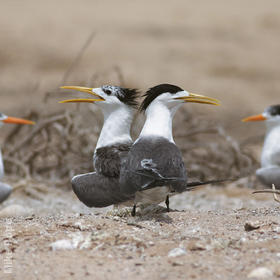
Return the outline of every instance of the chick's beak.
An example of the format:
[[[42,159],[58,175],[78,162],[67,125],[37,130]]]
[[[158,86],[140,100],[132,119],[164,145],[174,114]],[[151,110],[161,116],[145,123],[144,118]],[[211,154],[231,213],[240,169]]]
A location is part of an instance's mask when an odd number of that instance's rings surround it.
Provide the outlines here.
[[[36,123],[32,121],[19,118],[9,117],[8,117],[6,118],[3,120],[2,119],[3,123],[6,123],[21,124],[35,125],[34,124]]]
[[[70,99],[61,101],[58,103],[74,103],[81,102],[92,103],[100,101],[105,101],[105,99],[99,95],[97,93],[93,92],[93,88],[90,88],[78,86],[63,86],[59,88],[66,89],[74,90],[87,93],[96,97],[97,98],[88,99],[84,98],[74,99]]]
[[[261,114],[252,116],[242,119],[242,122],[257,121],[263,121],[267,119],[266,117],[265,117]]]
[[[197,103],[213,105],[219,106],[220,105],[220,101],[216,99],[212,98],[202,95],[193,93],[189,93],[189,95],[187,96],[177,97],[173,99],[182,100],[184,100],[184,102],[188,102]]]

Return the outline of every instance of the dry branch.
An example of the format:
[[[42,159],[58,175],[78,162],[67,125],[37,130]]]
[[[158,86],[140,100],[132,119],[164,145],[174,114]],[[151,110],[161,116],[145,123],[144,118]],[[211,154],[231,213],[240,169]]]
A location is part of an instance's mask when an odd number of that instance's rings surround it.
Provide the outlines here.
[[[5,141],[4,158],[7,163],[7,173],[14,174],[19,174],[21,180],[32,178],[39,181],[50,182],[50,185],[69,185],[71,177],[77,174],[93,171],[93,153],[102,125],[102,118],[100,112],[92,107],[80,107],[72,111],[67,111],[45,116],[37,112],[31,113],[37,118],[37,125],[33,127],[15,128],[8,136],[9,141]],[[245,151],[238,142],[229,136],[222,126],[206,120],[199,120],[186,111],[180,111],[174,121],[174,137],[182,152],[190,180],[206,180],[228,178],[236,178],[252,174],[256,168],[257,162],[250,153]],[[132,135],[138,135],[140,128],[141,118],[132,126]],[[182,134],[182,127],[186,129]]]

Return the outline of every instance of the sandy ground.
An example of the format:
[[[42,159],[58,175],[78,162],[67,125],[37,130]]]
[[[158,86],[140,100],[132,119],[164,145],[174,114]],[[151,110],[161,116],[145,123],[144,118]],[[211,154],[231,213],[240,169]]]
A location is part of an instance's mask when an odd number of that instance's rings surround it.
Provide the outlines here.
[[[224,105],[218,109],[193,106],[195,112],[212,119],[225,126],[228,133],[241,141],[253,135],[263,135],[264,127],[260,124],[241,124],[240,119],[250,114],[260,113],[268,105],[279,103],[280,43],[280,2],[276,0],[234,1],[215,0],[207,2],[199,0],[177,1],[146,0],[142,1],[76,1],[72,0],[46,1],[25,0],[21,1],[1,1],[0,18],[0,112],[20,117],[35,109],[45,113],[63,109],[56,103],[65,97],[58,89],[59,85],[68,84],[97,86],[101,84],[123,84],[144,89],[163,82],[175,83],[188,90],[219,98]],[[86,209],[66,187],[59,189],[51,187],[49,193],[28,193],[18,190],[0,208],[0,212],[8,205],[21,205],[20,212],[25,217],[0,218],[0,279],[144,279],[247,279],[255,268],[265,267],[266,279],[280,278],[280,209],[270,196],[252,195],[246,180],[236,184],[229,184],[225,187],[209,187],[171,199],[171,208],[179,210],[171,213],[148,212],[134,218],[128,216],[122,217],[110,209]],[[71,66],[90,36],[94,36],[78,61]],[[7,126],[1,129],[0,140],[12,129]],[[247,222],[256,226],[254,230],[246,231],[244,226]],[[11,266],[11,274],[4,274],[5,263]],[[176,248],[180,256],[172,257],[171,251]],[[46,92],[50,98],[45,100]]]
[[[172,212],[166,213],[164,207],[140,210],[135,218],[129,215],[130,208],[112,209],[88,209],[75,198],[72,192],[52,189],[50,193],[40,199],[24,195],[18,191],[3,206],[21,205],[20,217],[0,218],[1,223],[0,234],[2,266],[0,269],[1,279],[132,279],[246,279],[254,274],[269,279],[277,279],[280,275],[280,208],[270,195],[253,195],[251,190],[238,187],[233,183],[225,187],[209,187],[171,198]],[[266,270],[260,273],[258,269]]]
[[[22,196],[16,194],[4,205],[22,205],[27,212],[21,217],[1,219],[1,256],[6,266],[1,268],[2,279],[132,279],[247,279],[254,270],[263,267],[268,271],[269,279],[280,278],[280,209],[270,196],[253,196],[249,190],[229,186],[223,189],[212,187],[186,194],[178,198],[171,198],[171,207],[178,210],[165,214],[165,208],[138,210],[138,215],[134,219],[127,213],[132,209],[114,209],[90,210],[82,206],[70,192],[60,192],[57,199],[51,194],[44,196],[43,200],[27,198],[23,201]],[[3,274],[8,265],[12,274]],[[9,256],[13,257],[9,264]]]

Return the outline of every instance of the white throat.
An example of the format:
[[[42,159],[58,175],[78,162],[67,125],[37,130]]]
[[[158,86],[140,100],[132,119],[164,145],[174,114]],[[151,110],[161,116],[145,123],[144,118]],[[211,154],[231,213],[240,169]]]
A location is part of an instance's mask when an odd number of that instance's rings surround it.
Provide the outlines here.
[[[270,119],[269,121],[269,119],[265,121],[267,132],[268,133],[273,129],[277,127],[280,127],[280,121],[279,119],[275,120],[276,119]]]
[[[133,117],[134,110],[125,105],[120,107],[114,108],[114,110],[107,110],[103,107],[102,109],[104,117],[104,122],[97,144],[96,149],[107,146],[112,145],[116,143],[126,143],[132,141],[130,134],[130,129]]]
[[[0,180],[4,175],[4,166],[2,157],[1,148],[0,150]]]
[[[171,108],[169,108],[164,104],[160,102],[154,101],[149,105],[149,106],[146,111],[146,120],[142,130],[139,136],[139,138],[144,137],[154,136],[163,137],[174,143],[173,135],[172,130],[172,124],[173,118],[177,110],[180,106],[182,104],[179,104]]]
[[[279,146],[280,140],[280,123],[278,122],[272,122],[266,121],[267,130],[263,147],[261,159],[261,165],[262,167],[266,167],[274,165],[280,165],[280,158],[279,160],[280,152],[280,144]]]

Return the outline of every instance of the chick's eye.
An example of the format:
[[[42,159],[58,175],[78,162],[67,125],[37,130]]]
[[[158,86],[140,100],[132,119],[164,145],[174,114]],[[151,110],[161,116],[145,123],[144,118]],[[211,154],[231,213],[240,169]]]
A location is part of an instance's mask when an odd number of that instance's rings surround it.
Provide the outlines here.
[[[112,91],[111,93],[111,90],[108,89],[104,91],[107,95],[111,95]]]

